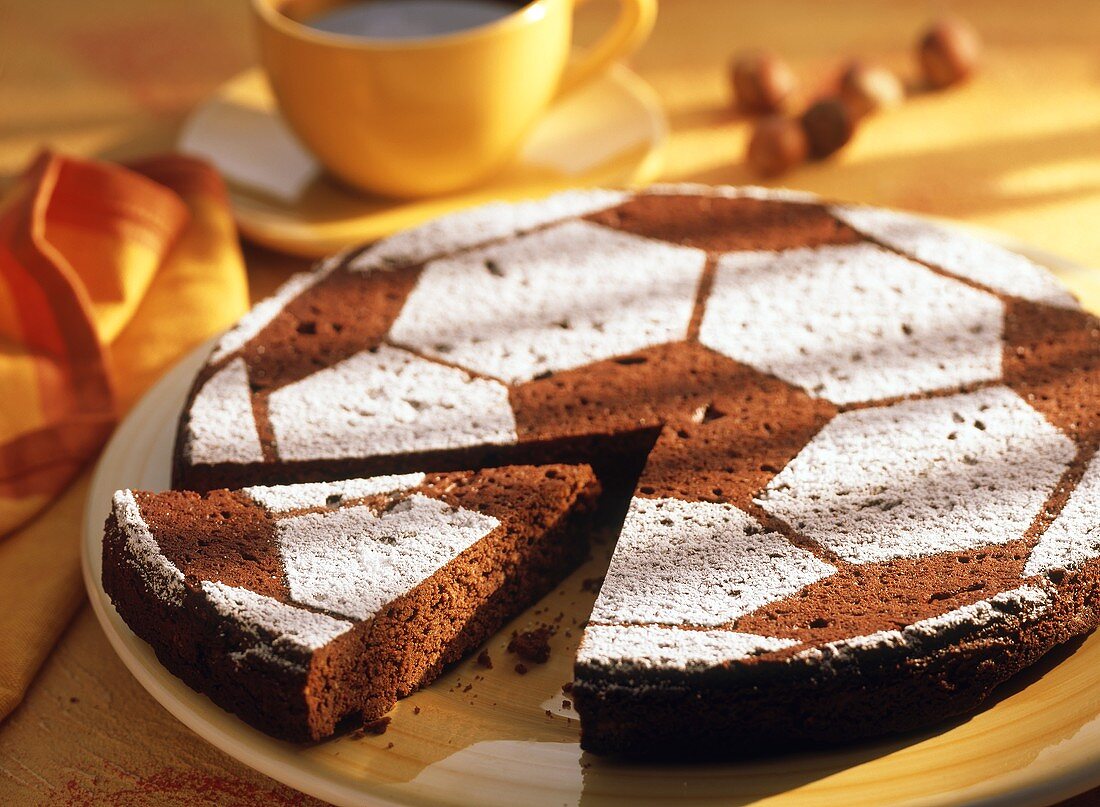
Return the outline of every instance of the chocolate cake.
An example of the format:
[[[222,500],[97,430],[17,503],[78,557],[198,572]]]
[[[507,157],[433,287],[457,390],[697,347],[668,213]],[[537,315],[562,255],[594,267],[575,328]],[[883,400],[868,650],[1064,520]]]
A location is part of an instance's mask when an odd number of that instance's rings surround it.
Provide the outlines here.
[[[1059,643],[1096,626],[1099,549],[1100,324],[1049,273],[1029,260],[978,239],[903,214],[756,189],[665,186],[638,193],[587,190],[520,205],[493,205],[447,218],[325,262],[316,273],[297,277],[222,338],[197,378],[180,423],[174,470],[176,486],[195,490],[532,463],[591,463],[606,487],[633,486],[633,498],[580,649],[572,693],[588,751],[645,755],[733,753],[770,744],[831,743],[920,727],[975,708],[999,684]]]
[[[349,720],[365,723],[381,719],[399,698],[432,681],[443,668],[496,632],[505,621],[546,593],[585,556],[588,546],[585,525],[599,492],[594,475],[584,466],[519,466],[472,472],[420,473],[288,486],[257,486],[234,491],[148,493],[125,490],[116,493],[104,543],[103,585],[126,623],[153,647],[166,668],[254,726],[280,738],[302,741],[324,739]]]

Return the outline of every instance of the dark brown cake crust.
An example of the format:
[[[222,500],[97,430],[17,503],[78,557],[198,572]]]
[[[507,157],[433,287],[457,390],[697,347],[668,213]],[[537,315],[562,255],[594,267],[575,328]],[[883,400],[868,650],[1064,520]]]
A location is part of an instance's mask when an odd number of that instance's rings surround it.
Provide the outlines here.
[[[663,759],[717,759],[818,746],[831,746],[928,727],[930,714],[940,721],[977,710],[995,689],[1060,644],[1093,628],[1100,618],[1100,591],[1095,583],[1100,565],[1094,562],[1067,579],[1054,606],[1037,619],[1009,614],[1008,624],[944,632],[917,654],[885,648],[824,665],[782,654],[754,663],[695,671],[651,671],[578,667],[572,691],[576,709],[583,715],[581,747],[592,753]],[[1018,636],[1018,641],[1005,641],[1005,634]]]
[[[263,544],[271,526],[259,507],[240,494],[217,490],[203,496],[192,493],[137,494],[143,514],[163,551],[185,574],[183,605],[168,605],[148,584],[148,571],[135,564],[126,549],[126,538],[113,515],[107,520],[103,551],[103,585],[119,613],[135,633],[152,645],[162,663],[187,684],[252,725],[278,738],[311,742],[331,735],[346,722],[377,720],[402,697],[434,680],[442,670],[495,633],[505,622],[547,593],[587,555],[589,526],[600,490],[592,472],[584,467],[551,466],[506,468],[429,476],[418,493],[498,518],[502,524],[411,591],[315,652],[291,660],[297,664],[239,654],[250,641],[212,607],[199,586],[204,579],[263,590],[281,600],[287,593],[277,574],[266,580]],[[233,555],[251,537],[258,548],[253,560]]]

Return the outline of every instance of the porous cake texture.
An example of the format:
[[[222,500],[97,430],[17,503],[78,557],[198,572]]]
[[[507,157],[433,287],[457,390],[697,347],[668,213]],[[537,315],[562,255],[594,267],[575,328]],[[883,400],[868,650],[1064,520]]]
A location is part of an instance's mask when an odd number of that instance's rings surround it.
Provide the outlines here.
[[[607,488],[633,487],[633,498],[577,657],[573,693],[588,751],[651,756],[727,754],[774,745],[832,743],[928,725],[979,706],[993,688],[1058,643],[1095,626],[1099,546],[1100,324],[1041,266],[992,244],[901,213],[824,202],[801,193],[679,185],[638,192],[576,191],[538,202],[492,206],[450,217],[327,262],[316,276],[298,279],[224,338],[198,376],[180,423],[174,484],[193,490],[293,483],[326,496],[374,496],[331,480],[382,475],[405,480],[404,504],[389,516],[402,537],[380,545],[375,516],[339,506],[334,515],[299,507],[303,493],[251,494],[287,555],[274,570],[281,605],[359,626],[391,598],[482,545],[509,508],[447,512],[416,475],[528,463],[591,463]],[[164,561],[132,513],[147,504],[140,496],[119,502],[115,521],[139,526],[117,541],[127,558],[144,558],[150,598],[193,597],[188,569]],[[304,622],[281,633],[299,655],[336,625]],[[248,581],[202,578],[274,597],[259,574]],[[222,592],[234,613],[266,614],[265,608]],[[386,579],[362,577],[363,560]],[[241,642],[264,631],[241,627]]]
[[[599,492],[593,472],[582,466],[515,466],[474,472],[416,474],[288,486],[261,486],[235,491],[153,493],[122,491],[116,494],[104,544],[104,587],[128,625],[153,646],[165,666],[223,707],[272,735],[295,740],[317,740],[333,734],[341,723],[377,720],[401,697],[433,680],[445,666],[480,644],[508,619],[543,595],[585,557],[588,520]]]

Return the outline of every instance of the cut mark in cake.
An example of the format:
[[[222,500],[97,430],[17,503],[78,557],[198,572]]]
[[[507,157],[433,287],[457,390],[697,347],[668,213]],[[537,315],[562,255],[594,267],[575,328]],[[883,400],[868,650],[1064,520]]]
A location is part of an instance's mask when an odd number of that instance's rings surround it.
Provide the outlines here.
[[[243,359],[237,358],[223,367],[207,379],[192,401],[185,434],[186,450],[192,464],[234,463],[239,464],[263,462],[264,457],[254,417],[247,367]]]
[[[993,386],[974,392],[842,413],[822,429],[769,484],[758,500],[760,506],[848,562],[859,564],[928,555],[1005,542],[1023,535],[1076,453],[1074,444],[1011,390]]]
[[[710,295],[712,289],[717,268],[717,261],[712,255],[708,255],[698,287],[688,328],[686,338],[691,341],[697,341],[705,309],[706,302]]]
[[[644,239],[574,220],[503,243],[426,264],[390,333],[391,341],[511,384],[685,337],[706,256],[702,251]]]
[[[730,253],[722,256],[698,337],[704,345],[839,404],[887,398],[962,386],[1001,377],[1003,303],[998,298],[941,276],[916,263],[870,244],[790,250],[779,255],[763,252]]]
[[[1038,540],[1024,569],[1025,576],[1047,573],[1053,570],[1072,570],[1100,556],[1100,455],[1094,454],[1076,487],[1070,495],[1061,512]]]
[[[856,232],[836,219],[821,205],[791,204],[768,197],[756,198],[743,195],[683,195],[642,193],[618,206],[588,216],[586,220],[620,231],[660,241],[698,248],[714,254],[736,251],[775,251],[798,247],[812,247],[830,244],[852,244],[862,240]]]
[[[971,280],[985,287],[1004,294],[1056,306],[1076,309],[1080,305],[1073,296],[1049,271],[1021,255],[955,228],[949,229],[923,219],[889,210],[855,206],[835,206],[833,213],[858,231],[891,248],[957,276]]]
[[[670,669],[687,670],[715,666],[798,645],[797,641],[723,630],[690,630],[658,625],[610,625],[592,624],[587,627],[577,654],[577,665],[611,667],[624,666],[637,669]]]
[[[633,499],[609,568],[592,613],[594,623],[655,623],[709,627],[722,626],[770,602],[781,599],[836,571],[835,567],[794,546],[780,533],[769,532],[746,513],[728,504],[662,499]]]
[[[276,515],[298,510],[322,507],[336,507],[343,503],[381,494],[403,492],[421,485],[425,479],[425,473],[411,473],[331,482],[305,483],[293,485],[269,486],[256,486],[244,488],[243,492],[265,508],[270,513]]]
[[[126,550],[132,562],[139,571],[152,593],[163,601],[176,606],[182,605],[185,591],[183,572],[161,552],[159,546],[143,516],[132,491],[120,490],[115,493],[113,499],[113,511],[120,530],[125,537]]]
[[[435,363],[398,348],[383,345],[372,351],[366,351],[273,392],[269,399],[269,414],[280,456],[284,460],[335,459],[368,455],[391,455],[490,444],[508,444],[516,441],[515,423],[506,388],[498,382],[473,377],[463,371]]]
[[[276,521],[276,532],[292,598],[302,604],[358,620],[369,619],[388,604],[407,593],[500,525],[497,518],[457,507],[416,493],[379,514],[362,505],[287,517]]]
[[[617,204],[627,197],[625,192],[605,190],[567,191],[542,200],[514,203],[496,202],[441,218],[411,230],[397,234],[368,249],[349,263],[349,269],[357,271],[369,271],[397,266],[419,264],[441,255],[467,249],[551,224],[557,221],[586,214]]]
[[[226,585],[220,582],[202,581],[201,588],[207,599],[218,614],[232,622],[247,636],[256,642],[252,649],[258,646],[270,649],[275,657],[300,656],[324,646],[353,627],[353,623],[282,602],[272,597],[258,594],[248,589]]]

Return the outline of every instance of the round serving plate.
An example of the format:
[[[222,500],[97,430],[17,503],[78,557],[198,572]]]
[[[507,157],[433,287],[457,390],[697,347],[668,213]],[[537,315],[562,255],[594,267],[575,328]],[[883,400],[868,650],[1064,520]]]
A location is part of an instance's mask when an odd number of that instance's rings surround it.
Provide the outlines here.
[[[370,196],[352,190],[332,179],[294,136],[280,116],[264,74],[259,68],[248,70],[225,84],[187,118],[178,141],[179,150],[210,160],[225,178],[235,219],[245,237],[274,249],[307,257],[322,257],[352,244],[375,240],[453,211],[494,200],[515,201],[538,198],[569,187],[642,185],[653,180],[659,170],[668,126],[658,98],[646,82],[623,65],[614,65],[603,76],[554,102],[528,136],[515,159],[487,183],[461,192],[420,200],[398,200]]]
[[[294,788],[341,805],[574,805],[594,807],[677,803],[816,807],[968,804],[1043,805],[1100,785],[1100,633],[1070,642],[1003,687],[982,711],[925,732],[840,749],[798,753],[718,764],[638,764],[590,756],[579,748],[579,722],[562,687],[572,679],[571,660],[594,597],[592,581],[602,574],[613,541],[598,541],[591,561],[487,644],[491,670],[469,658],[427,688],[398,703],[387,731],[380,735],[349,735],[305,748],[273,740],[230,715],[168,673],[118,616],[100,584],[102,526],[113,490],[125,487],[159,490],[167,488],[175,424],[192,378],[210,345],[194,351],[159,382],[122,423],[101,458],[91,486],[84,522],[83,560],[86,585],[96,614],[117,654],[156,700],[203,738],[244,763]],[[520,675],[505,648],[512,631],[537,624],[557,625],[549,662]],[[1039,251],[1008,245],[1054,269],[1093,311],[1100,307],[1100,281],[1089,271]]]

